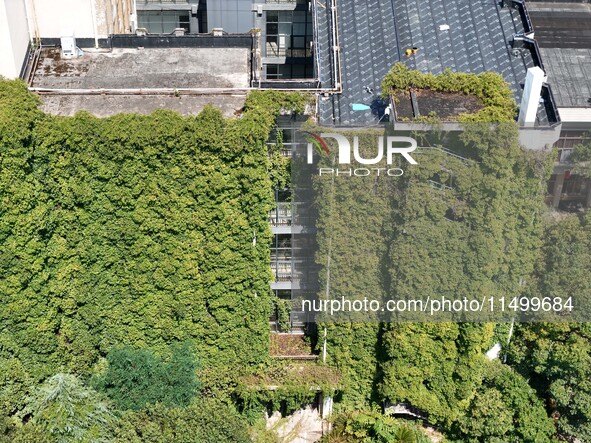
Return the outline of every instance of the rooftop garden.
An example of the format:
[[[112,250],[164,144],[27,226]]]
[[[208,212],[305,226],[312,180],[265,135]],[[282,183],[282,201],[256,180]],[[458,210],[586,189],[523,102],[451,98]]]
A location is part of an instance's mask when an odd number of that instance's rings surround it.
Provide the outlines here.
[[[510,88],[501,75],[496,73],[486,72],[478,74],[470,73],[459,73],[446,69],[443,74],[435,75],[430,73],[426,74],[416,70],[412,70],[402,63],[396,63],[381,83],[384,98],[393,97],[396,103],[398,120],[431,121],[435,119],[446,121],[473,122],[507,122],[514,121],[517,107]],[[421,116],[413,118],[410,92],[415,95],[418,104],[423,111]],[[401,102],[406,99],[406,103]]]

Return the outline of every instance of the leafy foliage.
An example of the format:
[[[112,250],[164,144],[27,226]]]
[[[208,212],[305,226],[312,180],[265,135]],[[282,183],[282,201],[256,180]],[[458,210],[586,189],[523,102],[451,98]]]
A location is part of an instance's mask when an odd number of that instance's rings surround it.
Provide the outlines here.
[[[482,100],[484,108],[474,114],[463,114],[459,116],[459,121],[470,122],[510,122],[515,120],[516,104],[508,85],[500,74],[491,72],[486,72],[478,74],[453,72],[447,68],[442,75],[425,74],[417,70],[411,70],[404,64],[399,62],[393,66],[382,82],[382,88],[385,99],[394,92],[401,90],[405,91],[412,88],[439,91],[461,93],[475,96]]]
[[[427,413],[431,422],[442,424],[448,427],[465,413],[470,399],[482,380],[485,363],[484,353],[492,332],[491,324],[449,323],[392,324],[383,337],[389,358],[383,363],[384,378],[381,387],[381,394],[393,403],[407,402]]]
[[[279,112],[305,109],[307,98],[300,95],[258,91],[249,96],[239,119],[224,119],[220,111],[206,107],[199,116],[185,118],[169,111],[159,111],[149,116],[119,115],[101,120],[83,112],[69,118],[45,115],[37,109],[38,101],[21,81],[0,81],[0,277],[0,364],[9,376],[0,378],[0,415],[12,416],[23,407],[21,396],[32,385],[63,369],[85,375],[114,347],[152,349],[156,355],[166,355],[171,343],[190,340],[198,359],[210,373],[219,368],[239,373],[268,359],[269,335],[268,319],[272,308],[269,261],[270,228],[266,217],[273,204],[273,183],[268,173],[272,166],[266,142]],[[136,361],[161,367],[145,355]],[[159,397],[148,390],[150,401]],[[25,432],[37,432],[32,425]],[[174,401],[187,402],[176,395]]]
[[[582,143],[577,144],[574,148],[568,161],[574,162],[575,166],[573,169],[573,173],[584,176],[584,177],[591,178],[591,140],[588,133]]]
[[[547,414],[541,401],[537,398],[534,390],[528,385],[526,380],[510,368],[497,362],[490,362],[484,372],[483,382],[477,390],[471,402],[466,415],[461,418],[455,426],[456,434],[458,441],[469,443],[514,441],[535,443],[550,442],[555,431],[553,421]]]
[[[259,362],[268,344],[268,316],[270,308],[268,253],[270,234],[266,216],[272,204],[266,139],[283,104],[275,93],[271,107],[269,95],[260,93],[249,99],[242,119],[225,121],[217,110],[207,109],[195,118],[182,118],[172,112],[160,111],[151,116],[121,115],[102,120],[82,113],[73,118],[42,117],[35,126],[31,139],[3,140],[1,158],[4,172],[0,192],[2,199],[0,238],[4,245],[0,269],[3,309],[0,321],[11,334],[2,338],[17,347],[26,342],[26,351],[40,361],[85,370],[114,344],[149,345],[161,349],[173,339],[198,338],[202,358],[219,363]],[[253,232],[258,238],[257,248],[252,246]],[[264,103],[264,107],[255,103],[258,96]],[[244,347],[245,336],[253,341]],[[20,140],[22,148],[13,145]]]
[[[333,368],[309,362],[294,363],[281,360],[276,360],[263,367],[259,368],[253,374],[242,377],[236,389],[236,394],[246,415],[257,419],[263,411],[283,409],[284,413],[290,414],[297,409],[313,402],[318,392],[322,392],[326,395],[333,395],[336,390],[341,388],[341,378],[339,372]]]
[[[530,381],[541,397],[547,401],[549,411],[556,421],[559,434],[566,439],[577,438],[582,441],[591,440],[591,331],[588,323],[535,323],[518,325],[509,350],[509,362]],[[530,283],[530,294],[542,297],[573,297],[573,304],[581,320],[586,321],[591,304],[591,227],[588,213],[581,217],[573,215],[563,216],[556,220],[548,218],[544,231],[544,243],[535,273]]]
[[[58,443],[66,443],[79,441],[90,442],[106,442],[112,440],[109,432],[114,416],[110,413],[107,405],[96,392],[88,388],[75,376],[70,374],[58,373],[45,382],[29,399],[25,411],[32,415],[33,424],[37,424],[48,434],[54,437]]]
[[[326,268],[330,254],[329,298],[339,300],[363,297],[383,301],[445,296],[449,299],[521,295],[525,289],[521,283],[534,273],[542,243],[545,182],[549,172],[546,160],[520,150],[516,125],[506,123],[496,125],[468,124],[460,142],[448,136],[454,156],[435,149],[421,154],[418,166],[404,166],[404,176],[394,179],[337,177],[319,178],[315,182],[319,212],[319,250],[317,260],[321,267],[321,279],[326,279]],[[491,323],[415,323],[424,318],[396,312],[395,323],[378,323],[381,318],[365,313],[359,322],[321,322],[320,328],[327,328],[328,362],[343,371],[344,392],[338,397],[344,410],[358,409],[365,405],[406,402],[426,413],[431,421],[449,432],[466,417],[487,373],[486,353],[494,343],[495,324]],[[380,133],[355,132],[362,152],[371,148]],[[467,317],[459,316],[456,320],[467,321]]]
[[[428,443],[431,441],[416,425],[371,411],[355,411],[357,412],[342,413],[335,417],[333,421],[333,430],[319,441],[322,443],[424,443]]]
[[[97,389],[103,391],[113,400],[120,410],[140,410],[148,404],[161,403],[166,406],[187,406],[197,393],[200,386],[196,378],[197,363],[187,342],[182,345],[173,346],[170,361],[164,361],[148,350],[138,350],[127,347],[113,350],[106,356],[109,364],[106,373],[98,378],[96,382]]]
[[[510,360],[517,370],[530,379],[532,384],[543,398],[547,399],[551,414],[556,419],[559,433],[565,437],[569,436],[584,441],[591,439],[591,364],[589,357],[591,353],[591,329],[588,323],[575,324],[563,323],[533,323],[521,325],[518,329],[510,350]]]
[[[224,403],[209,399],[201,399],[191,403],[187,408],[167,408],[160,404],[151,406],[139,412],[128,412],[122,418],[113,442],[122,443],[251,443],[246,424],[238,414],[234,408]]]

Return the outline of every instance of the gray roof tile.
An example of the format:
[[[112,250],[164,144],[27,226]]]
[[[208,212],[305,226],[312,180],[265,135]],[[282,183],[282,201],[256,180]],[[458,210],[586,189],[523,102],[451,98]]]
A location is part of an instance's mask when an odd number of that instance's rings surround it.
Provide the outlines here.
[[[513,34],[525,31],[518,11],[507,6],[501,8],[496,0],[370,0],[366,1],[342,0],[338,2],[343,94],[320,102],[320,122],[325,125],[364,126],[376,124],[384,112],[380,97],[382,80],[395,62],[402,61],[412,68],[438,74],[449,68],[455,71],[480,73],[486,71],[500,72],[511,87],[519,102],[527,68],[535,65],[528,50],[517,56],[512,55],[510,45]],[[355,102],[372,106],[372,111],[353,111],[352,106]],[[408,58],[404,55],[405,49],[413,47],[419,48],[417,55]],[[329,50],[329,36],[320,37],[321,46]],[[324,74],[321,79],[325,85],[330,81],[329,71],[323,67]],[[440,30],[439,25],[449,24],[449,30]],[[373,88],[374,94],[367,93],[366,87]],[[324,33],[328,34],[329,29],[324,22]]]

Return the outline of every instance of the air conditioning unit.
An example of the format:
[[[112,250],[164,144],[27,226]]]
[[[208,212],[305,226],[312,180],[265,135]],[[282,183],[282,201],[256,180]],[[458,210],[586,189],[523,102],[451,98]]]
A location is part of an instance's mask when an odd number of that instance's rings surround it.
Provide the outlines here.
[[[73,31],[64,31],[60,37],[61,49],[61,57],[67,59],[75,58],[81,56],[82,52],[76,45],[76,40]]]

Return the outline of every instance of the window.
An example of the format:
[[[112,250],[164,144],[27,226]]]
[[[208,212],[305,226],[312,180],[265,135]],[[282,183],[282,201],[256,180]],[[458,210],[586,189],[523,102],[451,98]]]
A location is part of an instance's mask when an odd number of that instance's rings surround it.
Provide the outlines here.
[[[147,29],[149,33],[166,34],[172,33],[175,28],[183,28],[189,33],[189,23],[190,21],[189,14],[183,11],[138,11],[138,27]]]
[[[313,31],[311,14],[306,11],[268,11],[266,17],[266,57],[289,57],[306,58],[312,56],[311,43],[313,40]]]

